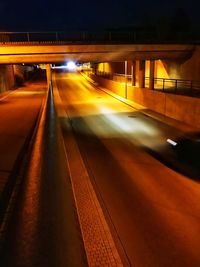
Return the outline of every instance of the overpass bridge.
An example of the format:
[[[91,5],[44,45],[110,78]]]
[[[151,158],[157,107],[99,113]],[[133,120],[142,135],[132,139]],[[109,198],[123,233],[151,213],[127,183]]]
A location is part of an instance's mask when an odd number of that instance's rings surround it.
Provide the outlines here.
[[[137,38],[134,32],[125,32],[124,35],[116,35],[116,32],[100,33],[93,35],[89,35],[85,32],[82,32],[77,35],[71,35],[67,37],[63,34],[59,33],[22,33],[0,32],[0,64],[36,63],[53,63],[62,62],[70,59],[81,62],[109,62],[131,60],[154,60],[158,59],[171,60],[184,60],[190,57],[195,49],[195,45],[174,43],[160,43],[160,40],[151,41],[147,38],[146,40]]]
[[[81,32],[76,33],[44,32],[37,33],[33,32],[0,32],[0,64],[19,64],[23,63],[28,64],[47,64],[47,77],[51,77],[51,69],[50,64],[63,62],[71,60],[82,63],[87,62],[92,62],[97,64],[103,62],[113,63],[118,62],[125,62],[124,67],[124,73],[127,78],[127,61],[133,62],[131,68],[132,76],[132,84],[135,85],[135,77],[138,76],[138,84],[139,88],[145,88],[145,77],[146,69],[145,62],[150,60],[149,75],[149,88],[154,90],[154,84],[155,78],[161,78],[155,76],[156,61],[160,60],[168,61],[168,68],[171,69],[171,63],[178,66],[172,68],[178,73],[180,69],[180,65],[192,57],[197,50],[198,46],[194,44],[184,43],[180,43],[180,40],[171,42],[161,42],[162,40],[148,35],[148,32],[142,37],[133,32],[116,32],[97,32],[95,33]],[[139,66],[136,71],[135,61],[139,61]],[[170,76],[166,78],[178,78]]]

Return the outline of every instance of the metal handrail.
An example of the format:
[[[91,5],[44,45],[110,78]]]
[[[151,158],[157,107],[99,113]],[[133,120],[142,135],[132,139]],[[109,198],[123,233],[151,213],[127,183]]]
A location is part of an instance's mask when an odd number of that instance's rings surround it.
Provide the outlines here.
[[[191,96],[200,97],[200,81],[189,80],[183,79],[179,79],[171,78],[173,79],[168,78],[164,78],[160,77],[162,78],[154,78],[154,90],[161,90],[162,92],[173,93],[178,94]],[[114,80],[115,80],[115,77],[122,77],[123,80],[120,80],[120,82],[126,82],[125,78],[130,79],[131,79],[133,75],[128,75],[117,73],[113,73],[98,71],[96,71],[96,75],[100,76],[107,79]],[[145,81],[149,81],[150,77],[145,77]],[[157,82],[161,82],[158,86]]]
[[[184,79],[166,78],[154,78],[154,82],[156,84],[155,82],[161,82],[162,84],[162,89],[165,90],[170,88],[173,89],[174,87],[175,91],[177,89],[181,89],[200,90],[200,81],[190,80]],[[149,77],[145,77],[145,80],[149,80]]]

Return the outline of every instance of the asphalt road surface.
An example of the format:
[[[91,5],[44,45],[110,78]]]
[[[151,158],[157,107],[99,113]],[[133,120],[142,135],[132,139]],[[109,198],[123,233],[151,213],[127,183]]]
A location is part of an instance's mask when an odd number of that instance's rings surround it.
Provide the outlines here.
[[[165,141],[169,134],[175,136],[180,133],[174,128],[160,121],[145,115],[131,107],[126,105],[93,86],[79,74],[73,73],[56,74],[56,82],[76,137],[83,159],[100,202],[102,206],[116,242],[129,262],[131,266],[138,267],[200,267],[200,187],[199,183],[172,170],[144,151],[143,147],[157,148]]]

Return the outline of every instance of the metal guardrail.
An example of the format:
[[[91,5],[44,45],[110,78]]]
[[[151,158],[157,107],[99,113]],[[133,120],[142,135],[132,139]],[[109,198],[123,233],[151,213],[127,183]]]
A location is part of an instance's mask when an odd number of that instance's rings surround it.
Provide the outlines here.
[[[179,79],[159,78],[154,78],[154,90],[160,91],[162,92],[178,94],[183,95],[196,97],[200,97],[200,81],[189,80]],[[103,78],[108,79],[119,82],[131,82],[132,78],[132,75],[128,75],[116,73],[111,73],[99,71],[96,71],[96,75],[97,75]],[[145,83],[148,88],[149,77],[145,77]]]
[[[149,31],[141,29],[137,30],[125,30],[103,31],[63,31],[59,32],[53,31],[54,32],[49,31],[45,32],[0,32],[0,43],[19,42],[70,42],[68,43],[75,42],[95,42],[99,43],[104,42],[110,43],[108,42],[140,43],[142,42],[147,43],[153,43],[157,42],[174,43],[174,42],[187,43],[191,42],[191,40],[200,40],[196,37],[188,37],[184,35],[177,37],[174,39],[165,38],[154,30]]]
[[[180,94],[184,93],[185,94],[199,94],[200,96],[200,81],[189,80],[183,79],[178,79],[160,78],[154,78],[154,89],[159,89],[166,92],[170,92]],[[149,77],[145,77],[145,80],[149,80]]]
[[[187,80],[179,79],[172,79],[158,78],[154,78],[155,82],[160,81],[162,82],[162,88],[164,89],[168,87],[172,87],[176,90],[181,88],[184,89],[184,88],[187,89],[199,89],[200,91],[200,81]],[[170,83],[170,86],[168,86],[168,83]]]

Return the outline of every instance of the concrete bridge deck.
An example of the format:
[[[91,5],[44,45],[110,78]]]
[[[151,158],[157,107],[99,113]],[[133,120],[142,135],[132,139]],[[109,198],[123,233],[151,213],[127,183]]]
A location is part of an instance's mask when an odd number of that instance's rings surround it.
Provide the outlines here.
[[[0,64],[36,63],[51,63],[62,62],[66,60],[74,60],[82,62],[109,62],[129,60],[134,60],[163,59],[167,60],[171,59],[176,60],[184,60],[191,57],[195,49],[195,45],[183,44],[67,44],[51,42],[44,43],[34,42],[27,42],[23,43],[18,42],[14,43],[2,43],[0,46]]]

